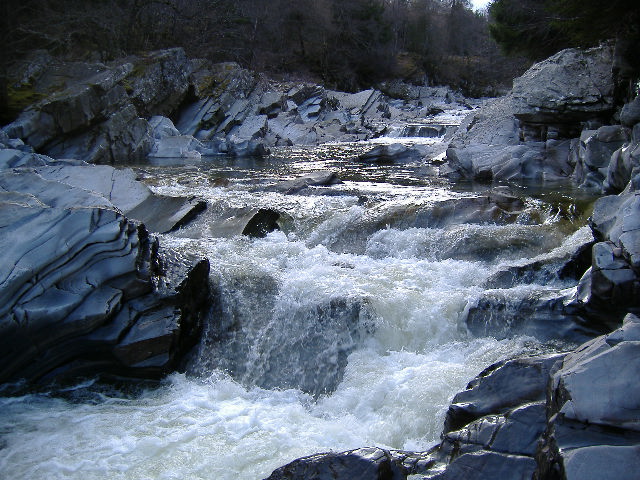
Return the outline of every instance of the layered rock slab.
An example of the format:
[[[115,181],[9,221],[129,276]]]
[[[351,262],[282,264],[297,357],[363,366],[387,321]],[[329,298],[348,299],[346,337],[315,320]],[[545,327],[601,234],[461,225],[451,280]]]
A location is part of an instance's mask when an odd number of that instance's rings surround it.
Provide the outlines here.
[[[131,222],[115,210],[102,207],[52,207],[30,204],[16,198],[0,203],[0,244],[3,251],[0,287],[0,326],[2,343],[1,382],[23,379],[30,381],[62,379],[104,373],[141,377],[158,376],[175,367],[197,336],[206,308],[208,264],[202,264],[162,294],[157,288],[155,279],[162,274],[157,242],[149,236],[143,226]],[[199,293],[190,307],[180,291],[192,288],[199,283]]]

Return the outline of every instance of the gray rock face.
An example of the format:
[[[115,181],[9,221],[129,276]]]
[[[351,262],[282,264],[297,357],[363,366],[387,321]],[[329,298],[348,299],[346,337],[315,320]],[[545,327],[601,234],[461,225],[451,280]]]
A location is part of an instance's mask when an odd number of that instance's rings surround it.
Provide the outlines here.
[[[612,48],[607,46],[589,50],[567,49],[533,66],[521,77],[515,80],[513,89],[509,94],[469,115],[455,134],[447,151],[447,164],[440,172],[448,176],[479,180],[516,180],[557,181],[568,178],[575,170],[569,159],[570,139],[580,132],[581,122],[596,118],[608,118],[613,112]],[[606,154],[598,149],[598,158],[596,163],[603,163]],[[613,138],[606,138],[608,143],[607,150],[613,147]]]
[[[468,385],[466,390],[457,394],[453,399],[445,418],[444,433],[450,432],[461,428],[470,423],[488,415],[503,414],[521,405],[544,401],[548,375],[551,369],[556,362],[564,357],[563,353],[551,355],[532,357],[524,357],[500,362],[489,367],[482,372]]]
[[[21,138],[37,150],[58,158],[63,157],[75,158],[93,163],[124,163],[142,161],[152,147],[151,126],[144,118],[154,115],[168,115],[176,109],[182,101],[190,85],[189,80],[191,65],[181,49],[171,49],[151,53],[141,57],[132,57],[109,64],[86,64],[81,70],[74,64],[55,63],[44,67],[69,80],[63,83],[47,80],[56,75],[42,74],[42,85],[33,87],[55,92],[24,111],[17,120],[3,128],[9,136]]]
[[[511,94],[518,105],[514,112],[516,117],[525,122],[546,124],[565,123],[588,120],[603,114],[607,114],[613,111],[613,95],[614,85],[612,72],[613,56],[613,46],[605,46],[587,50],[571,49],[564,50],[533,66],[524,74],[515,80]]]
[[[613,154],[625,144],[629,140],[630,132],[625,127],[612,125],[614,126],[604,126],[594,131],[590,130],[584,130],[581,135],[580,139],[579,150],[576,156],[576,163],[573,175],[577,184],[581,186],[594,189],[598,191],[602,188],[602,183],[608,175],[608,168]],[[624,181],[620,179],[615,182],[617,183]],[[622,172],[618,172],[618,177],[622,175]],[[612,172],[612,177],[616,174]]]
[[[468,386],[466,390],[457,394],[453,400],[446,417],[441,443],[428,453],[431,462],[426,464],[426,470],[421,478],[444,480],[463,478],[499,478],[519,480],[532,478],[537,466],[535,458],[539,439],[546,429],[546,413],[545,394],[549,376],[556,364],[562,360],[564,353],[518,358],[494,364],[478,375]]]
[[[274,188],[275,191],[281,192],[287,194],[295,194],[309,187],[318,186],[330,186],[342,183],[335,173],[328,170],[321,170],[319,171],[311,172],[295,179],[279,182]]]
[[[590,273],[590,284],[587,289],[587,301],[606,309],[613,315],[618,315],[620,319],[628,309],[638,308],[638,300],[640,296],[640,278],[637,271],[640,266],[640,194],[636,192],[615,196],[602,197],[595,204],[590,222],[597,239],[602,241],[593,248],[592,267]]]
[[[132,170],[117,170],[108,166],[94,166],[75,161],[55,161],[43,155],[4,149],[0,153],[13,157],[8,166],[31,165],[31,168],[0,169],[0,246],[3,250],[0,272],[0,341],[1,351],[0,383],[22,379],[29,381],[62,381],[103,374],[150,378],[158,377],[176,368],[197,340],[209,308],[208,262],[194,259],[173,259],[170,252],[160,251],[157,239],[150,236],[144,226],[125,217],[122,212],[146,221],[158,231],[167,231],[180,225],[196,213],[198,204],[188,199],[155,196],[148,188],[136,180]]]
[[[35,206],[16,199],[0,203],[0,216],[5,227],[0,234],[0,243],[4,252],[2,259],[4,274],[0,282],[0,323],[2,346],[1,382],[23,378],[29,381],[62,379],[104,373],[145,377],[162,375],[175,367],[187,348],[193,345],[203,320],[208,264],[202,264],[180,283],[168,287],[164,295],[155,290],[153,278],[161,273],[156,241],[148,235],[144,227],[133,224],[115,210],[102,207],[61,207]],[[194,288],[199,283],[204,286],[188,293],[195,301],[193,305],[181,298],[181,290]]]
[[[410,161],[420,158],[420,152],[415,149],[397,143],[386,145],[380,145],[363,154],[358,157],[359,161],[368,162],[381,163]]]
[[[537,456],[539,467],[538,478],[560,477],[570,480],[576,479],[617,478],[630,479],[635,477],[640,461],[640,424],[637,417],[640,406],[640,393],[634,380],[640,357],[640,319],[629,313],[620,329],[585,344],[567,356],[554,374],[549,389],[548,404],[550,408],[549,423]]]
[[[266,480],[367,480],[371,479],[386,480],[405,480],[408,474],[414,473],[416,464],[422,460],[419,455],[413,455],[403,452],[390,451],[373,447],[360,449],[339,453],[325,453],[302,458],[295,461],[274,471]]]
[[[424,89],[415,97],[405,100],[392,101],[377,90],[367,90],[352,94],[328,90],[317,85],[286,82],[274,82],[231,63],[213,65],[208,74],[214,80],[210,91],[202,92],[199,100],[183,110],[176,125],[182,135],[192,135],[218,152],[237,156],[267,154],[270,146],[312,145],[332,141],[355,141],[381,136],[390,120],[401,124],[413,123],[429,114],[429,107],[418,107],[418,103],[453,102],[437,89]]]
[[[611,155],[606,172],[606,178],[603,184],[603,192],[611,194],[619,193],[626,189],[633,190],[637,190],[637,187],[632,187],[632,180],[640,175],[640,144],[639,139],[633,137],[632,141],[623,145]]]
[[[180,197],[167,197],[153,194],[147,186],[135,180],[135,173],[131,170],[119,170],[109,166],[85,165],[40,166],[28,171],[0,171],[0,190],[7,192],[16,192],[32,196],[47,206],[56,207],[62,206],[70,208],[76,205],[115,208],[131,218],[144,222],[151,231],[162,233],[178,228],[193,218],[206,207],[205,203],[196,199]]]

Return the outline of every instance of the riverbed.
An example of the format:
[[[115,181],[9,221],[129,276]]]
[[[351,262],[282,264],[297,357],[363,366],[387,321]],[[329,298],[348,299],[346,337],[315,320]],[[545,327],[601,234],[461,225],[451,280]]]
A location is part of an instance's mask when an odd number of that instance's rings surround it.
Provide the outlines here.
[[[511,216],[461,222],[442,213],[442,206],[486,196],[489,186],[453,184],[436,176],[443,139],[389,139],[373,142],[419,143],[433,150],[431,158],[381,164],[360,162],[356,157],[372,147],[372,143],[277,148],[264,159],[209,158],[200,160],[160,160],[136,167],[140,177],[157,192],[167,195],[193,195],[207,200],[208,209],[187,226],[159,237],[162,246],[186,256],[207,257],[211,263],[210,280],[217,294],[202,343],[196,347],[183,373],[172,374],[158,386],[124,390],[90,380],[74,386],[0,398],[0,470],[7,479],[263,479],[278,467],[303,455],[368,446],[423,451],[438,441],[449,402],[475,375],[496,361],[516,355],[569,348],[558,342],[544,344],[531,336],[473,337],[464,323],[466,310],[486,291],[488,278],[505,267],[573,248],[588,214],[588,204],[559,189],[514,189],[523,207]],[[264,209],[279,212],[278,229],[259,239],[238,235],[220,226],[234,213]],[[292,194],[277,190],[278,183],[318,170],[333,170],[343,183],[308,187]],[[575,281],[534,278],[506,293],[516,295],[575,287]]]

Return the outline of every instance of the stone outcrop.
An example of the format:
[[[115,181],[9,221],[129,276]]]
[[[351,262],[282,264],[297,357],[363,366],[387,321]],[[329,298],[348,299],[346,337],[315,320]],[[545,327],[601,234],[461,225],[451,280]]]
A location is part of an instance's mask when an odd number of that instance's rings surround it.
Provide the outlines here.
[[[547,427],[537,454],[538,470],[536,478],[563,478],[568,480],[606,478],[632,479],[636,477],[640,462],[640,392],[636,377],[640,362],[640,319],[630,313],[625,319],[623,326],[610,334],[594,339],[568,355],[557,366],[551,377],[547,395],[548,418]]]
[[[0,281],[0,342],[2,346],[0,382],[24,379],[30,382],[62,381],[103,374],[129,377],[156,378],[178,367],[186,354],[197,341],[209,310],[208,261],[194,258],[178,258],[171,252],[163,249],[143,224],[129,218],[145,219],[156,231],[168,231],[187,221],[200,207],[192,200],[156,196],[136,180],[133,171],[90,165],[75,161],[57,161],[25,151],[2,149],[0,156],[10,154],[14,160],[4,165],[20,168],[0,169],[0,244],[3,251]]]
[[[230,62],[211,66],[209,76],[213,81],[212,89],[200,93],[200,98],[182,111],[176,124],[177,128],[182,135],[193,136],[217,152],[235,155],[263,155],[272,146],[314,145],[331,141],[356,141],[381,136],[389,123],[407,124],[434,113],[434,104],[445,106],[462,100],[445,88],[413,88],[414,94],[410,98],[394,100],[377,90],[370,89],[353,94],[329,90],[317,85],[292,82],[275,82]],[[446,127],[437,124],[444,134]]]
[[[510,93],[469,116],[455,135],[447,151],[447,165],[442,172],[448,176],[489,181],[494,180],[518,180],[555,181],[568,178],[576,167],[569,162],[569,153],[572,146],[571,139],[579,135],[584,122],[596,122],[609,120],[614,110],[613,92],[614,86],[612,67],[613,58],[611,46],[606,45],[598,48],[587,50],[570,49],[562,51],[548,59],[533,66],[521,77],[515,80],[513,89]]]
[[[150,53],[146,55],[121,59],[110,63],[79,64],[72,62],[50,62],[36,74],[24,80],[45,98],[26,109],[14,122],[4,127],[4,131],[11,137],[20,138],[40,152],[58,158],[74,158],[93,163],[133,163],[145,159],[153,143],[151,126],[146,119],[154,115],[168,115],[175,111],[184,99],[190,86],[191,62],[185,55],[182,49],[171,49]]]
[[[638,416],[640,409],[640,394],[635,377],[640,357],[640,319],[630,313],[620,328],[609,334],[595,338],[569,353],[528,356],[502,361],[487,368],[468,384],[466,389],[455,396],[446,416],[440,444],[426,452],[413,453],[367,448],[339,453],[320,454],[299,459],[273,472],[268,480],[323,478],[338,480],[354,478],[373,478],[439,480],[498,478],[512,480],[635,478],[640,458],[640,427]]]

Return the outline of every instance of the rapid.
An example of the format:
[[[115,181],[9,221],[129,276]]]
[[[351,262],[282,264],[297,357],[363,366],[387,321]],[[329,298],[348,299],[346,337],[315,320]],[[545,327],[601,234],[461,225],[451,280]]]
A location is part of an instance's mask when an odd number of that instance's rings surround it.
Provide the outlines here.
[[[486,291],[486,281],[503,267],[570,250],[586,220],[584,209],[558,191],[519,190],[525,208],[512,218],[492,221],[457,221],[453,210],[442,207],[485,195],[488,187],[454,184],[432,176],[444,139],[392,138],[388,142],[420,143],[434,151],[432,161],[414,160],[398,163],[364,164],[355,157],[373,146],[369,143],[277,148],[265,159],[160,160],[137,167],[141,177],[157,192],[169,195],[194,195],[206,200],[209,208],[193,222],[175,232],[159,236],[161,245],[182,255],[209,258],[216,301],[201,344],[196,347],[183,373],[172,374],[159,385],[125,390],[89,379],[78,385],[0,398],[0,471],[6,479],[263,479],[278,467],[304,455],[369,446],[407,450],[425,450],[438,441],[449,400],[490,363],[519,354],[562,349],[563,344],[544,344],[532,337],[474,338],[464,323],[466,310]],[[239,235],[222,228],[231,214],[262,209],[280,212],[279,228],[260,239]],[[310,187],[289,195],[274,188],[279,182],[322,169],[335,171],[343,184]],[[537,278],[511,289],[511,295],[574,287],[576,282]]]

